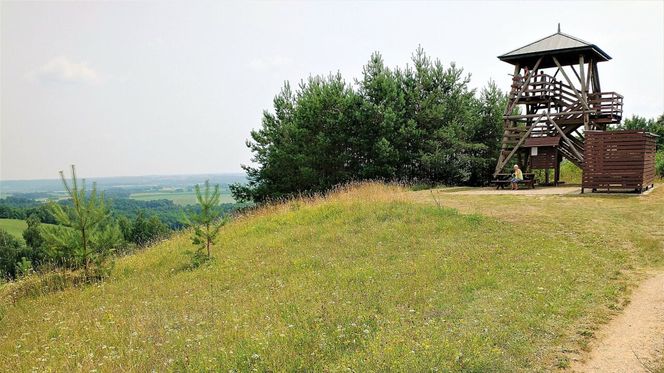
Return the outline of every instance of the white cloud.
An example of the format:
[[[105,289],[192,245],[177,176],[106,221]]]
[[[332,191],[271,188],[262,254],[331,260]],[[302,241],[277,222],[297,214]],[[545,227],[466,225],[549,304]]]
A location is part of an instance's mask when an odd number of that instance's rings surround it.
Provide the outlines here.
[[[60,56],[52,59],[42,66],[37,69],[32,71],[27,74],[28,79],[36,82],[43,83],[92,84],[97,84],[101,82],[99,74],[84,62],[75,63],[71,61],[66,57]]]
[[[292,64],[293,61],[289,58],[281,56],[274,56],[266,58],[255,58],[249,61],[249,66],[253,69],[262,71],[271,69],[284,67]]]

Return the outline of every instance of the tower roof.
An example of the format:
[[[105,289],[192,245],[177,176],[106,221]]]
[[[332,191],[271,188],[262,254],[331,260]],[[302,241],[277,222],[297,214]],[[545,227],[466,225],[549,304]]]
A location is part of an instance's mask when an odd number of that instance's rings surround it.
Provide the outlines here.
[[[597,62],[601,62],[611,60],[610,56],[595,45],[559,31],[558,32],[529,44],[497,57],[503,61],[511,64],[531,67],[535,64],[539,57],[544,57],[540,64],[540,68],[554,67],[555,63],[551,57],[556,57],[562,66],[579,63],[579,55],[583,55],[586,61],[591,59]]]

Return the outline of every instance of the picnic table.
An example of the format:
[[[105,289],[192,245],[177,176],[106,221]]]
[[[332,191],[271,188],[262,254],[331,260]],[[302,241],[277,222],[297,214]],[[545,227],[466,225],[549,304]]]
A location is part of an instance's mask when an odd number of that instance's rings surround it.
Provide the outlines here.
[[[504,189],[507,185],[511,184],[512,174],[504,173],[500,173],[496,175],[496,179],[492,180],[490,183],[496,185],[496,189]],[[532,189],[534,189],[536,181],[535,174],[533,173],[523,173],[525,179],[518,182],[519,185],[524,185],[528,186]]]

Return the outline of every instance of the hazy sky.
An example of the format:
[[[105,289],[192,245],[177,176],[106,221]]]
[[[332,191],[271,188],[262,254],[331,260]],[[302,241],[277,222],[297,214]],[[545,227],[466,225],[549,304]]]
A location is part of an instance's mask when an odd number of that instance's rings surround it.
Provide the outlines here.
[[[309,75],[340,71],[347,79],[358,77],[371,52],[380,50],[388,66],[405,65],[419,44],[430,55],[447,63],[454,61],[472,75],[472,86],[479,87],[494,78],[502,89],[508,89],[512,67],[495,57],[555,32],[559,21],[564,32],[601,46],[614,60],[599,65],[603,91],[617,91],[625,96],[625,115],[638,114],[651,117],[664,113],[664,1],[635,2],[449,2],[197,2],[1,2],[0,112],[0,179],[51,178],[74,162],[83,176],[97,176],[234,172],[251,158],[245,143],[251,129],[259,127],[263,109],[271,109],[271,100],[286,80],[297,82]]]

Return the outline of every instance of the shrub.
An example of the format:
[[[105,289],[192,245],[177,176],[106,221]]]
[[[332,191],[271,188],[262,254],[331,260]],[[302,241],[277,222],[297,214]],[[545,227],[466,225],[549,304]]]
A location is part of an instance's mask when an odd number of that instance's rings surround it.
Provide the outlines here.
[[[569,184],[580,184],[582,180],[582,170],[577,166],[568,160],[564,160],[561,164],[560,171],[560,177],[561,181],[564,181]]]
[[[23,248],[20,242],[13,236],[4,230],[0,228],[0,277],[5,277],[14,278],[16,274],[16,266],[22,254]]]
[[[659,151],[658,151],[656,155],[656,170],[657,174],[661,177],[664,177],[664,149]]]
[[[150,216],[148,219],[141,210],[139,210],[133,222],[123,216],[118,221],[120,229],[125,240],[135,244],[139,247],[144,247],[149,245],[168,235],[170,229],[156,216]]]

